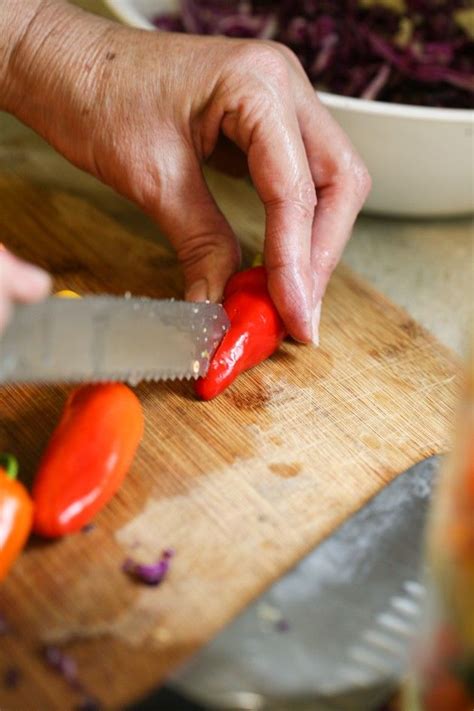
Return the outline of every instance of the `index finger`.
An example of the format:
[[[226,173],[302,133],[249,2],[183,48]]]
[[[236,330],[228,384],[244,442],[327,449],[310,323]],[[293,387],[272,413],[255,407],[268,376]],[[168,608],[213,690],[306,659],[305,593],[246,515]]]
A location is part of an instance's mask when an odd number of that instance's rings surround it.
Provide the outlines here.
[[[0,291],[3,297],[22,302],[30,302],[37,301],[45,297],[49,293],[51,286],[51,280],[48,274],[41,269],[35,266],[25,262],[16,257],[8,251],[2,245],[0,251]]]
[[[311,259],[314,276],[314,296],[318,302],[323,296],[329,279],[340,258],[346,244],[350,237],[354,222],[370,190],[370,177],[363,163],[344,132],[321,104],[309,82],[305,87],[306,92],[299,109],[299,118],[311,172],[318,192],[318,203],[313,224],[312,253]]]
[[[0,332],[6,324],[10,315],[12,301],[33,301],[38,300],[46,296],[50,288],[50,279],[43,271],[16,258],[0,244]]]
[[[310,263],[312,226],[316,199],[315,189],[308,163],[296,115],[292,107],[288,108],[276,101],[272,111],[248,112],[252,123],[247,125],[244,132],[228,125],[222,128],[247,154],[250,175],[265,209],[265,264],[268,274],[269,291],[290,335],[302,342],[312,341],[312,320],[313,312],[311,267]],[[248,135],[248,141],[242,138]]]

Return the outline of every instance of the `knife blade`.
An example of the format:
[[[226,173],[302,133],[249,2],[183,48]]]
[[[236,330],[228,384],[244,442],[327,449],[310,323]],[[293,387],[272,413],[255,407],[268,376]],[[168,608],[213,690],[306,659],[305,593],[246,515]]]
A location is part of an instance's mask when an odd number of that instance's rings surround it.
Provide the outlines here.
[[[136,297],[91,296],[78,300],[65,300],[50,298],[38,304],[16,306],[12,319],[0,339],[0,383],[126,381],[132,384],[145,380],[188,379],[205,375],[214,351],[230,325],[222,305],[207,303],[193,303],[171,300],[158,300]]]
[[[397,477],[254,603],[168,680],[174,690],[210,709],[232,711],[369,711],[386,699],[410,664],[412,645],[418,635],[425,605],[423,550],[424,532],[432,491],[440,465],[440,456],[435,456],[418,463]],[[282,619],[288,626],[277,627]]]

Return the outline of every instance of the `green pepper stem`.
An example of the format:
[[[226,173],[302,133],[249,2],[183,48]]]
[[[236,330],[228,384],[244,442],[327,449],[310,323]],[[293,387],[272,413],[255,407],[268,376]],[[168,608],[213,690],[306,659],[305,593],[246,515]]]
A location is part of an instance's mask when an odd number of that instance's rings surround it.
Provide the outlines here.
[[[12,479],[16,479],[18,473],[19,467],[17,459],[13,455],[5,453],[0,453],[0,468],[4,469],[6,473],[7,478]]]

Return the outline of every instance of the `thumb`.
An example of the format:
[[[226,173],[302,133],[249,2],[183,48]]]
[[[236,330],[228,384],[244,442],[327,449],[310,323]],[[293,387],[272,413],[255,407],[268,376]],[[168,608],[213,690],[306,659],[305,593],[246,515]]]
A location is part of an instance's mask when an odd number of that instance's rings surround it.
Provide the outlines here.
[[[51,283],[49,276],[41,270],[18,259],[11,254],[0,244],[0,333],[6,324],[10,316],[12,301],[36,301],[46,296],[50,289]]]
[[[195,301],[208,300],[217,302],[221,299],[226,282],[240,265],[240,248],[232,229],[213,198],[206,183],[196,156],[191,152],[187,153],[183,152],[177,161],[174,154],[173,169],[165,172],[168,178],[167,185],[160,190],[159,207],[154,212],[157,220],[166,233],[177,252],[178,258],[184,271],[186,300]]]
[[[49,293],[51,286],[51,280],[48,274],[41,269],[19,259],[13,255],[4,248],[0,246],[0,291],[4,299],[8,298],[14,301],[21,301],[26,302],[39,300],[45,297]]]

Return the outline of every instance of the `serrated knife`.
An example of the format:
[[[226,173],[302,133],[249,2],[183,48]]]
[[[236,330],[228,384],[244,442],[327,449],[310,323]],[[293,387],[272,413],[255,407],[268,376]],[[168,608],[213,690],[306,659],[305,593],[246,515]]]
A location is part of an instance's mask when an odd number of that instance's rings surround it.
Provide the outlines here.
[[[15,383],[126,381],[132,384],[144,380],[155,380],[196,378],[206,374],[210,359],[229,326],[227,315],[221,305],[208,303],[193,303],[171,300],[157,300],[136,297],[90,296],[79,300],[50,298],[38,304],[16,306],[12,319],[0,339],[0,384]]]

